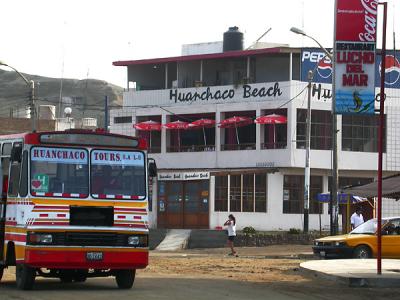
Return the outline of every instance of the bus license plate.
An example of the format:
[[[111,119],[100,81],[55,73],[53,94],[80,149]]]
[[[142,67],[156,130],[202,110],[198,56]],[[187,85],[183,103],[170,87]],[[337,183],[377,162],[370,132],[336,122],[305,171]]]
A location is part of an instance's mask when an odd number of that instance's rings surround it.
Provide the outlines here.
[[[86,259],[90,261],[98,261],[103,260],[103,252],[87,252],[86,255]]]

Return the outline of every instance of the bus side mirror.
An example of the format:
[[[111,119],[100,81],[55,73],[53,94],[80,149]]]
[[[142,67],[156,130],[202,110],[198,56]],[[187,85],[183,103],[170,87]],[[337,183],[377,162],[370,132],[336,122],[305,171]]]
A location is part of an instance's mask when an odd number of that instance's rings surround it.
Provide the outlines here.
[[[151,177],[156,177],[157,175],[157,167],[156,163],[154,159],[150,158],[149,160],[148,158],[148,175]]]
[[[14,144],[12,149],[11,152],[10,158],[11,162],[21,162],[22,158],[22,145],[20,144]]]

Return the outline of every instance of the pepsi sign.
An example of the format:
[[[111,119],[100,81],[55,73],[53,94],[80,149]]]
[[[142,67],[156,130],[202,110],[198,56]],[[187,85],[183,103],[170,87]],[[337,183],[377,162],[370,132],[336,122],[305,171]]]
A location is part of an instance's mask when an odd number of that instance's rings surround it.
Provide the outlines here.
[[[308,74],[309,70],[314,72],[313,82],[320,83],[332,83],[332,62],[321,49],[317,48],[303,48],[301,54],[301,81],[308,81]],[[328,51],[332,51],[329,48]]]
[[[400,88],[400,53],[393,51],[386,51],[385,66],[385,87],[388,88],[396,88],[396,89]],[[382,71],[381,65],[382,61],[382,57],[379,53],[376,57],[375,76],[376,80],[375,81],[375,86],[380,88],[380,83]]]

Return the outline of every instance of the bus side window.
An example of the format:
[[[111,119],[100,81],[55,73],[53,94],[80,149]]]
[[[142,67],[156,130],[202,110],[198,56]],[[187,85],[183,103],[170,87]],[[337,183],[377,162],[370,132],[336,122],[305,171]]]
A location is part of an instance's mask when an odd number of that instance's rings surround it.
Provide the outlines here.
[[[22,162],[22,167],[20,179],[19,188],[19,193],[21,197],[26,197],[28,193],[28,151],[25,150],[23,153]]]
[[[19,143],[15,143],[11,152],[11,156],[10,163],[11,164],[10,171],[9,182],[8,191],[8,195],[14,197],[18,196],[19,184],[20,179],[21,159],[21,154],[17,154],[23,146]],[[12,159],[14,158],[15,160]]]
[[[1,170],[2,176],[2,191],[1,196],[3,200],[7,198],[7,195],[9,183],[9,175],[10,157],[11,153],[12,145],[11,143],[4,143],[2,146]]]

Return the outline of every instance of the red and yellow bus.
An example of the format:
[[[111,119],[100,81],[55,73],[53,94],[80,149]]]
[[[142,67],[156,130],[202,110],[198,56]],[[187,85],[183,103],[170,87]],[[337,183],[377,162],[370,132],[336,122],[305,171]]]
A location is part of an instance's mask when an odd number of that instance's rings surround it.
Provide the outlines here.
[[[0,174],[0,185],[2,192],[0,203],[0,280],[6,267],[15,266],[17,287],[21,289],[32,289],[36,276],[59,278],[63,282],[83,282],[89,277],[115,276],[118,288],[131,288],[134,282],[136,269],[145,268],[148,263],[148,177],[157,175],[155,163],[147,158],[146,141],[139,138],[107,133],[103,131],[72,130],[61,132],[37,132],[0,136],[1,163]]]

